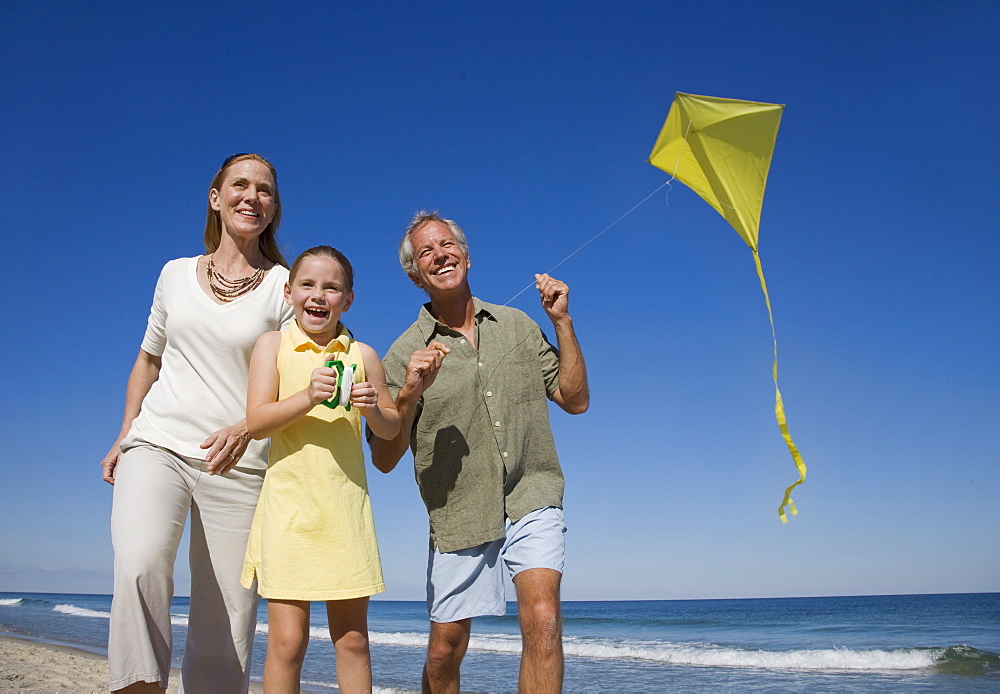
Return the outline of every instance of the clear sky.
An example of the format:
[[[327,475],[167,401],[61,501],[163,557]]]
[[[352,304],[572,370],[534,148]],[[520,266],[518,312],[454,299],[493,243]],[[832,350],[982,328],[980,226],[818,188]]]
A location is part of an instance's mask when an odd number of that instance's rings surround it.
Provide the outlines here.
[[[231,152],[260,151],[277,166],[284,208],[281,235],[289,256],[320,242],[340,247],[356,265],[358,298],[344,322],[381,354],[413,319],[423,299],[394,259],[397,240],[414,210],[437,207],[469,232],[474,292],[502,304],[666,181],[667,175],[645,162],[676,91],[786,104],[764,203],[759,247],[775,312],[781,383],[791,431],[810,469],[795,498],[801,514],[782,526],[775,509],[796,472],[774,421],[770,329],[750,250],[718,214],[682,184],[652,198],[553,273],[571,286],[571,309],[590,368],[593,405],[585,416],[551,415],[567,482],[568,560],[565,599],[656,599],[1000,591],[1000,243],[996,213],[1000,66],[1000,7],[994,2],[690,3],[652,2],[81,3],[0,2],[3,239],[9,252],[0,288],[7,314],[1,344],[0,590],[111,592],[112,557],[108,524],[112,489],[100,480],[99,461],[118,432],[127,375],[140,343],[157,273],[165,260],[200,254],[208,182]],[[427,522],[407,457],[389,477],[370,468],[370,486],[389,591],[383,598],[422,599]],[[536,295],[527,291],[512,303],[547,325]],[[187,591],[187,561],[178,560],[178,593]]]

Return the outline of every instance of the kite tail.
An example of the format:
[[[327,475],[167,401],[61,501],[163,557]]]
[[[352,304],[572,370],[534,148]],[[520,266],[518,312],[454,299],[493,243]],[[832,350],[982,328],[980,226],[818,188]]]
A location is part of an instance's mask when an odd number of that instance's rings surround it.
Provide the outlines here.
[[[760,259],[757,251],[753,249],[753,253],[757,272],[766,302],[769,317],[774,347],[774,357],[772,369],[772,376],[775,386],[776,397],[775,402],[775,415],[779,428],[799,473],[799,479],[786,488],[782,502],[777,511],[782,523],[787,523],[788,519],[784,509],[788,507],[793,516],[799,514],[790,496],[793,489],[805,481],[807,468],[789,432],[781,394],[778,385],[778,374],[777,345],[772,310]]]

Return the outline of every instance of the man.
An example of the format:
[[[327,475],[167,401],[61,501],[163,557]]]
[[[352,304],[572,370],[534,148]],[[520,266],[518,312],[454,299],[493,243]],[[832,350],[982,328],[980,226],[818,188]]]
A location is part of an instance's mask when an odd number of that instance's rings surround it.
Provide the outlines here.
[[[430,298],[417,319],[394,343],[383,361],[401,419],[401,433],[390,442],[371,436],[374,466],[386,473],[393,469],[408,447],[412,447],[417,481],[430,518],[428,601],[431,623],[423,681],[424,692],[459,692],[459,668],[468,646],[473,616],[505,614],[501,558],[516,588],[523,645],[518,689],[523,692],[559,692],[563,682],[560,591],[564,552],[563,481],[548,420],[546,396],[570,414],[584,413],[590,404],[586,368],[568,310],[568,286],[546,275],[535,275],[544,310],[552,322],[559,349],[552,347],[536,323],[517,309],[486,303],[473,296],[468,279],[470,264],[467,241],[459,225],[434,213],[419,212],[409,226],[398,249],[403,270]]]

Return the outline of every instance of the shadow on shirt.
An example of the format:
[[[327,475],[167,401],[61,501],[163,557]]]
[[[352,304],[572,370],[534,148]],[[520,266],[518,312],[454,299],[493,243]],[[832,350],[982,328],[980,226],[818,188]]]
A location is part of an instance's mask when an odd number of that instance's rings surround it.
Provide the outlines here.
[[[443,508],[447,503],[449,493],[455,488],[457,479],[463,467],[463,459],[471,452],[466,439],[458,428],[452,425],[438,430],[435,440],[431,464],[417,471],[418,483],[428,510]]]

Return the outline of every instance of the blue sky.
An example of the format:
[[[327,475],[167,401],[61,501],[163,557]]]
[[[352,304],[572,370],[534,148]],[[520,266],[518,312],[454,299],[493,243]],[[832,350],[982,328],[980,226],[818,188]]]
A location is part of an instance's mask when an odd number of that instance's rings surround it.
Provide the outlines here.
[[[355,264],[357,299],[345,322],[382,354],[414,317],[423,298],[399,270],[394,248],[409,217],[417,208],[439,208],[469,232],[476,294],[502,304],[663,183],[668,176],[645,162],[676,91],[786,104],[764,203],[759,243],[777,326],[781,385],[792,433],[810,468],[795,496],[801,513],[784,527],[774,512],[795,471],[774,421],[770,330],[750,251],[717,213],[681,184],[655,196],[559,268],[591,372],[592,407],[580,418],[553,411],[553,426],[567,479],[568,563],[565,599],[656,599],[982,591],[1000,591],[1000,365],[1000,241],[997,234],[1000,10],[993,2],[834,3],[516,2],[499,3],[284,3],[0,3],[0,93],[5,160],[0,170],[8,262],[0,286],[8,314],[2,349],[0,590],[110,592],[112,560],[108,526],[111,496],[97,466],[119,427],[125,381],[141,339],[157,273],[166,260],[200,253],[208,182],[223,158],[234,152],[259,151],[277,166],[285,214],[280,235],[290,255],[321,242],[339,246]],[[389,599],[422,598],[427,524],[407,460],[390,476],[369,472]],[[545,324],[537,299],[528,291],[513,303]],[[178,561],[178,592],[186,592],[187,567]]]

